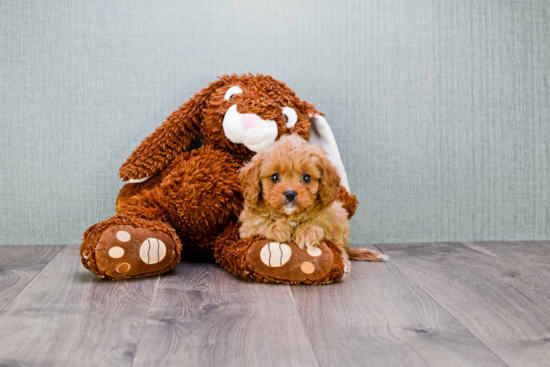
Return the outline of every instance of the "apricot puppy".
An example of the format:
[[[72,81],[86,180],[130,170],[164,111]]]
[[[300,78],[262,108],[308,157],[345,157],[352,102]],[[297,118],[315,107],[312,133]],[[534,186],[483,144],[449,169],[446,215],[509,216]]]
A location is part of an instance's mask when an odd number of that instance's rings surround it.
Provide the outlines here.
[[[301,249],[317,247],[322,239],[330,240],[342,248],[347,265],[349,266],[348,255],[355,260],[385,261],[388,257],[375,251],[347,247],[349,236],[348,212],[343,208],[342,202],[337,201],[340,181],[336,168],[332,166],[325,151],[319,146],[309,145],[307,141],[296,135],[288,135],[282,137],[271,146],[255,155],[252,160],[239,170],[239,177],[243,188],[244,202],[244,209],[239,217],[241,238],[247,238],[257,235],[262,235],[266,238],[281,243],[294,241]]]

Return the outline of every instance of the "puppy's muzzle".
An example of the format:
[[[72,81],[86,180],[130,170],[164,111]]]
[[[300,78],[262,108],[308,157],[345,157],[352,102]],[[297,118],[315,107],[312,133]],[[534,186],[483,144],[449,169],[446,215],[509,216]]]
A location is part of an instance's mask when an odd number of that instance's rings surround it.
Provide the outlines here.
[[[283,195],[288,202],[291,203],[294,201],[297,195],[297,194],[295,191],[291,190],[286,190]]]

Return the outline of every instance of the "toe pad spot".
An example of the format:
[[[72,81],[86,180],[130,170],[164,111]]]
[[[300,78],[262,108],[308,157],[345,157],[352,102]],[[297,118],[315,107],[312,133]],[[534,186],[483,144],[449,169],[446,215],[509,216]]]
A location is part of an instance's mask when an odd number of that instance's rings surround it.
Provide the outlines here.
[[[130,264],[126,263],[122,263],[117,266],[116,271],[119,273],[124,273],[128,272],[131,268]]]
[[[121,241],[122,242],[128,242],[131,238],[130,234],[128,232],[124,231],[118,231],[116,234],[117,239]]]
[[[321,255],[322,253],[321,249],[318,247],[311,247],[313,248],[308,248],[307,251],[308,254],[313,257],[317,257]]]
[[[312,274],[315,270],[315,266],[310,262],[305,262],[301,264],[300,268],[304,274]]]
[[[108,253],[111,258],[121,258],[124,254],[124,249],[120,247],[116,246],[110,249]]]

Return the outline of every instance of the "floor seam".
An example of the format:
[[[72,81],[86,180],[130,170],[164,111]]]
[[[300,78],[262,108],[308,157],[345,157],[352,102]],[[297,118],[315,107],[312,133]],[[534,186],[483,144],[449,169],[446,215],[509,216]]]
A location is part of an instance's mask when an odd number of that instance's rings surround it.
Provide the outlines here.
[[[300,321],[303,330],[308,342],[314,357],[316,361],[318,366],[320,367],[322,366],[320,362],[316,352],[314,348],[313,349],[313,344],[310,338],[301,316],[301,315],[298,309],[298,305],[296,299],[292,290],[291,285],[287,285],[289,291],[291,295],[295,308],[295,310]],[[312,285],[307,285],[310,286]]]
[[[0,309],[0,313],[17,298],[34,280],[58,255],[69,245],[52,245],[55,246],[62,246],[56,254],[34,275],[20,291],[1,308]],[[44,245],[47,246],[52,246],[50,245]]]
[[[431,294],[419,284],[406,272],[398,265],[394,258],[390,256],[389,261],[393,262],[396,267],[412,282],[430,298],[434,302],[438,305],[444,310],[451,316],[474,337],[481,343],[490,351],[506,366],[511,366],[507,362],[503,360],[501,356],[498,354],[489,346],[482,340],[471,330],[465,325],[449,310],[443,305],[438,302],[437,300],[433,298]],[[382,248],[375,244],[374,246],[381,252],[385,254]]]
[[[152,308],[158,288],[159,282],[160,284],[161,275],[157,275],[158,278],[155,287],[146,316],[142,324],[142,331],[138,341],[137,341],[135,350],[132,359],[130,366],[134,366],[135,359],[145,332],[147,322],[151,313]]]

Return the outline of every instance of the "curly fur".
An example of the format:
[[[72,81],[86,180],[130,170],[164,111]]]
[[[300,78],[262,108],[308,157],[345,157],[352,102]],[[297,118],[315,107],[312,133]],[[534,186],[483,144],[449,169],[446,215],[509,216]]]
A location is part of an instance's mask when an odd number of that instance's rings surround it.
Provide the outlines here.
[[[146,182],[125,185],[121,190],[117,199],[117,216],[87,229],[81,248],[85,265],[100,276],[99,271],[92,261],[84,258],[96,246],[103,230],[122,221],[144,227],[161,229],[173,237],[179,254],[180,248],[184,256],[198,252],[214,256],[216,261],[226,270],[242,276],[243,259],[237,256],[237,248],[246,249],[250,242],[238,238],[237,220],[243,206],[243,194],[236,171],[256,154],[241,144],[235,144],[225,136],[222,125],[225,114],[231,106],[236,105],[239,113],[254,113],[263,119],[277,122],[278,138],[294,133],[307,140],[310,126],[309,116],[319,114],[313,105],[301,100],[286,84],[264,75],[227,75],[212,83],[171,114],[166,121],[141,143],[118,171],[123,180],[151,177]],[[350,215],[355,209],[358,201],[343,188],[336,192],[332,186],[331,196],[339,195]],[[296,125],[289,128],[281,111],[286,105],[294,108],[298,117]],[[223,96],[231,86],[239,86],[244,91],[227,101]],[[203,146],[193,151],[186,151],[199,136],[203,136]],[[329,282],[341,276],[341,271],[335,271],[332,278],[323,280]],[[228,228],[232,228],[234,233],[228,234]],[[231,248],[236,251],[225,251],[224,248]]]
[[[239,217],[241,238],[248,238],[261,235],[270,240],[274,240],[281,243],[293,241],[302,248],[317,247],[323,239],[330,240],[342,249],[346,260],[348,260],[348,254],[355,260],[382,261],[379,253],[363,249],[348,248],[347,244],[349,240],[349,214],[342,201],[337,200],[340,193],[340,180],[336,168],[332,166],[325,151],[319,146],[312,146],[305,140],[296,135],[285,136],[268,148],[259,153],[239,171],[245,201],[243,210]],[[296,197],[290,202],[284,194],[290,191],[296,193]],[[311,179],[305,182],[302,175],[308,175]],[[278,178],[274,183],[273,174]],[[367,252],[374,256],[367,256]]]
[[[244,209],[238,219],[241,223],[240,232],[242,239],[261,234],[268,239],[286,242],[293,240],[302,248],[316,246],[325,236],[342,247],[346,244],[349,236],[348,214],[343,208],[342,203],[335,202],[339,192],[339,177],[336,170],[330,163],[321,147],[309,145],[305,140],[295,135],[284,136],[270,147],[259,153],[238,172],[245,198]],[[296,192],[296,198],[289,202],[285,196],[288,191]],[[309,175],[310,181],[306,182],[302,179],[304,174]],[[278,181],[272,182],[272,175],[277,175]]]

